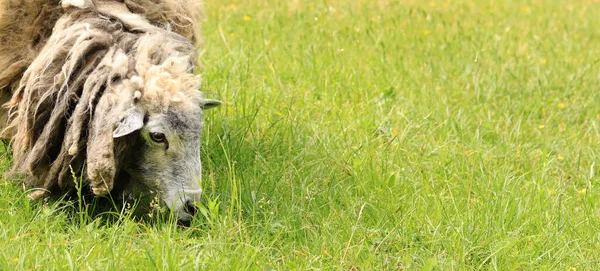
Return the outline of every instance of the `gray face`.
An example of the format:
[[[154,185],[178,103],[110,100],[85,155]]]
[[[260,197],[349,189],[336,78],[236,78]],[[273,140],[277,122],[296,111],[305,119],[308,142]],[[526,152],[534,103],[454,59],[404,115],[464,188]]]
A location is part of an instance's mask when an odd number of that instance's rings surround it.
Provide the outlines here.
[[[140,131],[140,135],[144,144],[139,153],[139,160],[134,170],[138,180],[159,193],[163,201],[174,213],[181,220],[189,220],[195,202],[199,201],[202,191],[200,184],[202,173],[200,157],[200,137],[202,129],[202,115],[201,110],[189,111],[178,111],[171,109],[165,113],[147,115],[144,127]]]
[[[131,155],[130,162],[125,170],[136,180],[159,194],[162,200],[171,210],[178,219],[183,222],[188,222],[193,214],[195,203],[199,201],[202,191],[201,184],[202,168],[200,158],[200,141],[203,123],[203,110],[220,105],[218,101],[205,99],[195,108],[180,109],[172,107],[163,113],[143,113],[139,110],[130,110],[123,119],[115,131],[114,136],[119,137],[124,135],[139,136],[140,144],[136,144],[136,149],[130,150]],[[130,134],[134,131],[139,131],[139,133]]]

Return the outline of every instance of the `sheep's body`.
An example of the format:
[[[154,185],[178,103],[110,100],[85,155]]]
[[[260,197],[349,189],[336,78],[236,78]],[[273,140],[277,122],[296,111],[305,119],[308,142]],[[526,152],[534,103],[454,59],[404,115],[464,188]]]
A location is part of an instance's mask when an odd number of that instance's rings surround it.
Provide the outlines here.
[[[0,52],[0,67],[7,67],[0,72],[0,89],[4,89],[11,84],[17,82],[25,70],[37,55],[52,33],[56,21],[68,11],[60,7],[60,0],[0,0]],[[125,0],[124,4],[132,13],[141,15],[152,24],[163,27],[169,25],[173,31],[189,39],[194,45],[199,46],[201,41],[198,22],[201,15],[198,2],[191,0]]]
[[[3,104],[9,100],[12,95],[12,91],[16,86],[25,70],[37,55],[43,45],[50,35],[55,22],[62,15],[62,11],[59,6],[59,0],[33,0],[29,1],[15,0],[0,0],[0,49],[0,66],[2,69],[0,72],[0,102]],[[0,113],[0,125],[6,125],[7,121],[7,111],[5,110]],[[9,138],[11,135],[4,134],[3,138]]]
[[[127,0],[120,2],[107,0],[85,1],[83,9],[53,0],[0,0],[0,66],[9,67],[0,73],[0,97],[11,116],[3,115],[8,121],[2,134],[13,141],[13,172],[26,174],[26,183],[33,187],[42,188],[46,191],[64,191],[73,186],[72,173],[86,173],[88,183],[96,195],[105,195],[111,191],[116,179],[139,175],[141,179],[168,179],[164,172],[154,172],[133,162],[128,150],[146,147],[148,155],[156,155],[152,149],[144,144],[148,134],[146,122],[176,111],[186,121],[179,121],[191,131],[180,132],[176,139],[187,144],[180,152],[168,155],[173,162],[185,153],[199,165],[199,139],[193,136],[192,130],[200,132],[203,105],[217,105],[213,101],[203,99],[199,90],[199,78],[192,73],[200,40],[198,30],[199,14],[195,0]],[[188,164],[186,178],[198,178],[199,170]],[[200,189],[192,184],[178,193]],[[171,205],[183,200],[164,199]],[[177,127],[163,121],[162,128]],[[150,187],[155,180],[141,180]],[[155,167],[159,171],[169,171],[168,167]],[[165,190],[163,183],[154,189]],[[133,133],[139,133],[138,137],[127,136]]]

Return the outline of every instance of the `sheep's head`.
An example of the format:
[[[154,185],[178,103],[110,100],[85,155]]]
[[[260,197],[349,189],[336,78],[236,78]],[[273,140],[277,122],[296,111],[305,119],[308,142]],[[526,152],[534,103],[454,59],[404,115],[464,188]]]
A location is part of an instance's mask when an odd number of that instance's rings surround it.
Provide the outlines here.
[[[201,185],[200,137],[203,125],[203,111],[218,106],[222,102],[204,98],[199,90],[200,78],[192,73],[194,49],[190,43],[176,34],[149,34],[138,40],[133,54],[127,54],[120,50],[115,50],[113,55],[106,56],[111,70],[111,77],[107,92],[101,97],[95,110],[88,146],[88,174],[94,194],[101,195],[108,193],[113,187],[111,181],[121,172],[126,172],[134,180],[159,193],[163,201],[181,221],[188,221],[202,192]]]
[[[136,107],[129,109],[112,135],[117,140],[123,140],[123,144],[116,144],[136,149],[127,151],[130,160],[122,164],[122,169],[132,176],[134,180],[139,181],[147,187],[159,193],[163,201],[175,214],[182,221],[188,221],[194,210],[194,203],[198,201],[202,192],[200,184],[201,177],[200,144],[200,138],[203,121],[202,111],[218,105],[218,101],[201,99],[196,101],[196,105],[187,107],[171,106],[164,111],[144,111]]]

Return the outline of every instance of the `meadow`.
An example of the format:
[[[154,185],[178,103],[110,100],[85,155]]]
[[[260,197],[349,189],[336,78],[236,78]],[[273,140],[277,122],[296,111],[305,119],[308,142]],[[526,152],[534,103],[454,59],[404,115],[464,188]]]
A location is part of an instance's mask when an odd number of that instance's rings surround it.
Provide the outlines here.
[[[207,112],[202,151],[204,200],[190,228],[180,228],[157,205],[127,204],[96,212],[95,201],[52,199],[30,203],[21,184],[12,179],[0,179],[0,270],[596,270],[600,269],[600,156],[600,0],[467,0],[445,1],[392,0],[262,1],[206,0],[203,26],[204,44],[201,55],[204,92],[225,102],[224,106]],[[10,169],[10,155],[2,150],[2,171]]]

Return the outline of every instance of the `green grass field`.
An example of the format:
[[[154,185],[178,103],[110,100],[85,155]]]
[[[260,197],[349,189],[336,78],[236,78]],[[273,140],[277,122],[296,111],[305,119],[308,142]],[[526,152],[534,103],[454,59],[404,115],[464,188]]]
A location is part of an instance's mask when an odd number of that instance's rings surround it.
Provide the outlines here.
[[[205,201],[190,229],[181,229],[154,208],[138,207],[151,214],[135,216],[127,206],[96,213],[78,200],[30,202],[18,181],[0,180],[0,270],[472,270],[600,270],[600,113],[600,0],[567,0],[347,1],[206,1],[205,44],[202,56],[205,91],[224,101],[226,105],[208,113],[203,148]],[[4,153],[2,169],[10,168],[10,158]]]

